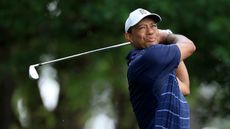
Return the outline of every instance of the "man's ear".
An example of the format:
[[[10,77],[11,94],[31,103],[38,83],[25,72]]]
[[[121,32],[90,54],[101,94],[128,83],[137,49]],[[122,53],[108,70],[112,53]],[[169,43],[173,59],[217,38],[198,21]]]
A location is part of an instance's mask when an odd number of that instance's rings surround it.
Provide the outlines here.
[[[127,32],[125,32],[124,36],[126,37],[124,38],[130,42],[132,42],[131,34]]]

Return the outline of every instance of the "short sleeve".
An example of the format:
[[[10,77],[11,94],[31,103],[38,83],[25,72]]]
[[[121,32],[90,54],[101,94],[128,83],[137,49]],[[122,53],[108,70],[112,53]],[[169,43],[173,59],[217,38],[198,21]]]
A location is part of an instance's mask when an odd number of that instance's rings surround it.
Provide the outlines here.
[[[177,68],[180,62],[180,51],[176,44],[167,45],[159,44],[158,45],[154,45],[148,48],[146,51],[145,57],[144,57],[146,62],[150,63],[150,75],[153,71],[154,74],[158,74],[162,73],[162,72],[166,74],[171,72]]]

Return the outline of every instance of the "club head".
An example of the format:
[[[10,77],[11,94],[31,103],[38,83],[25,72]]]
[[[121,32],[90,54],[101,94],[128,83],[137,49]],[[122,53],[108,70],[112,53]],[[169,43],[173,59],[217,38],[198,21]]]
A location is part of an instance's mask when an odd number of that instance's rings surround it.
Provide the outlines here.
[[[29,77],[33,79],[38,79],[39,77],[39,76],[35,68],[35,67],[39,65],[30,65],[29,70]]]

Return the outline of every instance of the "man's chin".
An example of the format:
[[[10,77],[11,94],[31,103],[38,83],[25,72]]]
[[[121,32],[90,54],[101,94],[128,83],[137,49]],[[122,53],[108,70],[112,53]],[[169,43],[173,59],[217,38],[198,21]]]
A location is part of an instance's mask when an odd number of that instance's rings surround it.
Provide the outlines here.
[[[141,47],[143,48],[147,48],[153,45],[158,44],[153,42],[152,42],[150,43],[146,43],[146,44]]]
[[[158,43],[154,41],[155,42],[149,42],[146,44],[150,45],[153,45],[158,44]]]

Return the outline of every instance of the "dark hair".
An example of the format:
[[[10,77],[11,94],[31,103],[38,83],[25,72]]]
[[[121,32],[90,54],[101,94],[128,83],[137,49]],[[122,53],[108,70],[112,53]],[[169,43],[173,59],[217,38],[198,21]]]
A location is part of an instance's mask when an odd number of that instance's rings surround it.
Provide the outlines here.
[[[131,31],[132,27],[130,27],[127,32],[130,33],[132,32],[132,29]]]

